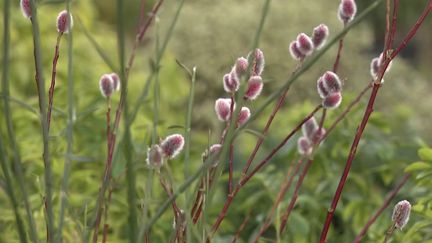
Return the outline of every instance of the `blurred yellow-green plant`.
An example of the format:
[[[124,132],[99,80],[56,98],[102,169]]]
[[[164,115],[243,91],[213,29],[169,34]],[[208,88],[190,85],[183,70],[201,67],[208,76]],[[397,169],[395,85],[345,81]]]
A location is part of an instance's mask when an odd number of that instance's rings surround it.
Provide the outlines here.
[[[357,96],[370,80],[369,61],[383,51],[386,20],[386,4],[399,5],[394,48],[399,45],[425,8],[431,11],[432,1],[419,1],[414,4],[395,0],[358,1],[358,13],[352,24],[342,25],[336,17],[340,1],[323,0],[305,4],[303,0],[285,1],[136,0],[132,1],[30,0],[38,13],[29,20],[21,15],[19,1],[4,0],[0,8],[2,40],[0,115],[0,242],[84,242],[95,241],[114,242],[231,242],[248,242],[256,239],[274,203],[278,202],[274,215],[266,231],[262,232],[259,242],[317,242],[352,144],[368,103],[371,88],[362,96]],[[350,242],[360,233],[370,218],[386,201],[386,196],[406,175],[407,179],[364,235],[363,242],[382,242],[391,223],[392,206],[404,198],[412,203],[411,218],[404,230],[393,233],[393,242],[432,242],[432,168],[430,94],[432,86],[427,80],[430,75],[430,22],[426,21],[393,64],[375,101],[375,107],[360,142],[342,196],[331,223],[328,242]],[[323,127],[328,129],[352,102],[353,107],[310,157],[313,161],[304,180],[284,232],[280,231],[281,220],[294,194],[300,176],[294,175],[291,186],[279,202],[277,197],[291,167],[300,157],[297,151],[297,132],[272,155],[279,143],[322,101],[316,93],[316,80],[323,72],[332,69],[338,50],[342,55],[337,73],[343,82],[343,100],[340,108],[326,111]],[[219,122],[214,111],[214,101],[219,97],[230,98],[223,90],[222,79],[238,58],[259,47],[265,53],[264,90],[256,102],[243,101],[244,84],[235,97],[239,107],[246,104],[252,112],[251,120],[239,128]],[[46,118],[40,110],[40,97],[35,79],[35,61],[39,57],[44,76],[44,93],[48,94],[57,35],[56,16],[65,8],[72,13],[74,24],[71,33],[63,35],[60,44],[52,118],[49,133],[43,129]],[[329,43],[299,64],[290,57],[288,45],[301,32],[308,34],[320,23],[328,24],[330,31]],[[174,132],[185,136],[185,146],[181,154],[165,163],[160,171],[151,169],[146,163],[148,148]],[[100,93],[98,81],[102,74],[117,72],[121,80],[121,91],[111,95],[111,132],[107,132],[107,100]],[[271,158],[259,171],[245,181],[244,167],[258,140],[263,141],[249,172],[270,154]],[[196,194],[202,190],[205,198],[197,225],[191,213]],[[268,131],[262,132],[280,96],[288,86],[287,95]],[[219,158],[202,155],[213,144],[219,143],[223,132],[226,140]],[[44,148],[49,150],[51,170],[47,169]],[[224,211],[220,227],[214,224]],[[95,230],[98,212],[101,218],[99,228]],[[340,38],[344,41],[343,49],[337,49]],[[50,209],[52,225],[47,227]],[[142,39],[137,40],[137,33],[144,33]],[[210,166],[216,160],[220,161],[217,167]],[[52,198],[47,197],[48,187],[52,192]],[[128,58],[135,54],[133,64]],[[315,114],[319,121],[322,113]]]

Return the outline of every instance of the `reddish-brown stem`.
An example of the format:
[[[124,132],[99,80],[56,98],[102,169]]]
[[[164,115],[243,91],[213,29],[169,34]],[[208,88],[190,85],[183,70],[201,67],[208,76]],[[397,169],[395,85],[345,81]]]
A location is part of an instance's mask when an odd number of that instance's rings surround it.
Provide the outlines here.
[[[380,84],[375,84],[373,88],[372,93],[369,100],[368,105],[362,120],[359,127],[358,126],[357,132],[352,145],[350,151],[346,164],[337,189],[335,194],[330,208],[328,211],[327,217],[321,235],[320,242],[325,243],[326,241],[327,233],[336,208],[338,202],[340,198],[342,191],[347,179],[351,165],[356,153],[358,144],[372,112],[373,112],[373,108],[376,96],[378,91],[381,86]]]
[[[258,242],[259,239],[262,235],[270,226],[274,216],[276,210],[279,205],[290,187],[292,182],[294,178],[298,173],[301,165],[304,159],[300,159],[294,166],[294,163],[291,163],[290,167],[288,170],[284,183],[281,184],[281,188],[275,201],[265,221],[259,231],[253,242]]]
[[[259,137],[254,149],[250,155],[243,170],[243,174],[241,175],[246,175],[258,151],[263,142],[265,137],[272,122],[277,113],[284,103],[289,88],[286,88],[282,93],[273,110],[262,132],[263,136]]]
[[[109,191],[107,201],[105,206],[104,215],[104,221],[103,238],[103,242],[105,243],[107,239],[107,236],[109,227],[108,220],[108,216],[109,206],[111,201],[113,189],[112,186],[111,186]]]
[[[321,103],[320,105],[316,106],[314,110],[301,121],[288,135],[284,138],[282,142],[277,145],[265,159],[264,159],[247,175],[239,182],[239,185],[242,186],[249,181],[249,179],[255,175],[262,167],[266,165],[275,154],[282,148],[295,133],[301,129],[302,125],[312,117],[317,112],[322,108],[322,107]]]
[[[230,145],[229,158],[229,172],[228,189],[228,193],[232,193],[233,187],[233,173],[234,167],[233,163],[234,157],[234,148],[233,144]]]
[[[235,243],[240,236],[241,232],[243,231],[249,220],[251,216],[251,213],[249,212],[238,229],[232,241],[232,243]]]
[[[336,57],[333,67],[333,72],[335,72],[336,73],[339,66],[341,55],[343,47],[344,41],[342,37],[339,41],[338,51]]]
[[[260,137],[257,142],[254,149],[250,155],[246,163],[242,173],[242,177],[244,177],[247,173],[259,149],[262,144],[270,126],[277,113],[280,109],[284,103],[289,87],[287,87],[281,94],[272,112],[269,117],[265,126],[262,132],[261,132],[263,136]],[[292,73],[291,75],[294,75],[301,67],[303,63],[303,58]]]
[[[358,144],[360,140],[369,118],[372,112],[376,96],[380,87],[381,87],[380,83],[389,64],[392,59],[403,49],[414,36],[421,25],[427,16],[430,12],[432,8],[432,0],[430,0],[427,6],[419,18],[416,23],[411,29],[400,45],[398,47],[390,56],[384,55],[386,57],[384,63],[381,68],[380,72],[377,79],[374,84],[372,92],[365,113],[358,129],[351,148],[346,164],[344,171],[341,178],[337,189],[332,202],[331,207],[328,211],[327,217],[324,224],[320,239],[320,243],[325,243],[332,219],[343,189],[347,179],[351,166],[353,160],[355,156]],[[394,38],[395,30],[391,30],[393,31],[388,35],[388,38]],[[394,9],[397,10],[398,1],[398,0],[393,1],[395,5]],[[384,49],[384,53],[388,53],[390,46]],[[397,11],[394,11],[393,15],[397,14]]]
[[[111,177],[112,163],[113,156],[116,139],[116,132],[119,125],[124,103],[126,94],[125,92],[122,92],[119,103],[116,110],[115,117],[111,134],[108,142],[109,146],[108,152],[108,156],[106,161],[104,177],[103,178],[97,201],[96,211],[95,230],[93,236],[93,242],[97,242],[98,230],[100,222],[102,210],[101,204],[103,202],[108,183]],[[138,45],[141,41],[145,34],[148,28],[154,19],[159,8],[163,1],[164,0],[159,0],[154,6],[152,10],[151,14],[140,30],[137,34],[137,37],[125,71],[125,79],[123,80],[124,84],[123,87],[127,86],[129,72],[133,65],[134,60],[136,52]]]
[[[111,100],[109,96],[107,98],[107,111],[106,115],[107,123],[107,142],[107,156],[109,156],[110,150],[111,135],[111,131],[110,126],[111,120],[110,116],[111,112]]]
[[[322,108],[322,105],[320,104],[295,127],[284,139],[281,143],[272,150],[267,157],[262,160],[248,175],[243,176],[231,194],[229,194],[219,215],[214,225],[213,223],[211,237],[215,233],[223,220],[232,201],[235,196],[238,192],[257,172],[268,163],[273,156],[280,150],[297,131],[300,130],[302,125],[307,121],[318,111]]]
[[[137,23],[139,23],[137,31],[137,34],[140,30],[141,26],[143,26],[145,18],[145,12],[146,0],[141,0],[140,7],[139,22]]]
[[[54,58],[53,57],[52,68],[51,82],[49,92],[49,99],[48,106],[47,117],[48,131],[50,127],[51,118],[51,115],[53,103],[54,95],[54,91],[56,79],[57,69],[57,64],[59,56],[59,49],[61,38],[63,34],[61,31],[58,35],[56,42]]]
[[[126,79],[128,78],[129,72],[131,68],[133,65],[136,53],[138,46],[142,40],[147,30],[154,19],[158,11],[164,0],[159,0],[159,1],[155,3],[149,16],[149,17],[145,23],[141,25],[136,36],[135,40],[129,60],[125,72],[126,70]],[[143,15],[144,4],[141,4],[140,14]]]
[[[409,173],[405,173],[402,179],[396,186],[387,196],[382,205],[367,222],[360,232],[356,237],[354,241],[354,243],[359,243],[366,233],[369,228],[390,204],[390,203],[409,179],[410,175]]]
[[[288,207],[287,210],[282,217],[281,222],[281,224],[279,230],[280,234],[282,234],[285,228],[288,218],[294,207],[297,199],[298,198],[298,194],[303,182],[306,175],[311,165],[312,165],[313,159],[308,159],[308,160],[302,171],[302,172],[296,184],[296,186],[294,192],[292,196]]]
[[[102,242],[105,243],[106,243],[107,239],[107,238],[108,233],[109,225],[105,223],[104,225],[103,234]]]
[[[342,121],[345,117],[351,110],[360,100],[369,89],[373,87],[373,86],[371,83],[367,85],[358,95],[347,107],[338,117],[327,130],[323,137],[320,140],[320,142],[326,139],[328,135],[333,130],[334,130],[337,125],[338,125],[340,121]]]

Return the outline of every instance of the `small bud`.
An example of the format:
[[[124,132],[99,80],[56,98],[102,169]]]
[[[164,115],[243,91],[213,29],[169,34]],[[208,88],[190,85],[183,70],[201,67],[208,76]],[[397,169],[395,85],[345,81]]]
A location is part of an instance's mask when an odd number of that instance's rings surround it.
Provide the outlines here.
[[[383,53],[381,53],[379,57],[379,64],[382,65],[383,65],[385,60],[384,59]],[[389,65],[387,66],[386,73],[391,69],[393,61],[390,61]]]
[[[300,52],[300,51],[297,46],[297,41],[292,41],[289,46],[289,50],[291,55],[293,59],[297,60],[301,60],[306,56],[304,55]]]
[[[161,143],[162,153],[163,151],[164,156],[169,158],[172,159],[178,155],[181,151],[183,149],[184,143],[184,139],[182,135],[178,134],[174,134],[165,138]]]
[[[115,73],[110,73],[112,74],[109,74],[111,78],[113,81],[114,92],[115,91],[119,91],[120,89],[120,80],[119,76]]]
[[[65,10],[64,10],[60,12],[57,18],[57,29],[59,33],[68,33],[73,26],[73,19],[71,14],[67,14],[69,13]],[[70,23],[69,21],[70,18]]]
[[[339,6],[338,14],[338,18],[345,24],[346,24],[353,20],[357,11],[357,7],[355,1],[353,0],[341,0],[341,2]]]
[[[406,200],[404,200],[397,203],[394,208],[392,216],[392,221],[395,223],[395,227],[398,229],[402,230],[403,228],[407,223],[409,219],[411,207],[410,203]]]
[[[21,0],[20,3],[21,10],[23,15],[27,18],[31,18],[31,11],[30,0]]]
[[[251,114],[249,108],[246,107],[242,107],[238,117],[238,123],[239,125],[243,125],[250,117]]]
[[[330,93],[328,89],[325,87],[323,77],[321,76],[317,81],[317,89],[320,97],[323,98],[327,97]]]
[[[204,153],[202,155],[203,162],[210,156],[215,156],[217,157],[221,151],[222,147],[222,145],[220,144],[213,144],[208,150],[206,149]],[[213,161],[212,167],[216,167],[217,166],[219,162],[218,158],[215,158],[214,163]]]
[[[312,140],[315,134],[318,129],[318,125],[316,119],[313,117],[310,118],[310,119],[305,122],[302,126],[302,132],[305,137],[309,140]]]
[[[317,144],[325,135],[326,134],[326,130],[323,128],[319,129],[317,128],[313,136],[312,140],[311,140],[313,144]]]
[[[246,58],[242,57],[241,57],[237,59],[235,66],[235,71],[238,77],[240,78],[247,72],[248,68],[248,60]]]
[[[308,56],[312,54],[314,47],[313,43],[310,37],[303,33],[302,33],[297,36],[297,42],[296,40],[297,45],[297,49],[305,56]]]
[[[163,165],[164,161],[164,160],[161,147],[158,145],[153,145],[149,148],[148,148],[146,161],[149,167],[154,169],[158,169]]]
[[[103,96],[106,97],[110,97],[112,94],[114,90],[114,86],[113,81],[110,75],[106,74],[105,74],[103,75],[102,75],[99,82],[100,90]]]
[[[342,85],[340,80],[338,76],[334,72],[328,71],[327,72],[326,71],[322,77],[323,79],[323,84],[326,89],[331,93],[338,92],[340,92],[342,88]]]
[[[224,90],[229,93],[233,93],[237,91],[240,85],[240,84],[237,78],[236,77],[232,78],[230,77],[234,74],[232,72],[230,73],[225,74],[223,78],[223,82]]]
[[[264,69],[265,63],[264,55],[262,51],[259,49],[255,49],[255,50],[253,53],[254,56],[253,57],[252,76],[260,76],[262,73]],[[248,58],[249,60],[249,57]]]
[[[216,144],[212,145],[209,149],[210,153],[209,151],[210,155],[211,155],[219,153],[222,147],[222,145],[220,144]]]
[[[377,78],[377,76],[379,71],[380,65],[380,58],[376,57],[378,58],[373,58],[370,65],[370,73],[373,79]]]
[[[327,109],[331,109],[336,108],[340,105],[342,100],[342,96],[340,92],[334,92],[336,93],[332,93],[326,97],[324,99],[322,103],[323,107]]]
[[[228,121],[230,117],[231,113],[231,99],[227,98],[220,98],[216,100],[215,105],[215,109],[217,116],[220,121]]]
[[[300,137],[298,140],[298,151],[300,155],[310,155],[312,151],[312,147],[310,141],[305,137]]]
[[[384,63],[384,58],[382,53],[378,56],[380,57],[373,58],[370,65],[370,73],[373,79],[375,79],[377,78],[381,67]],[[391,69],[392,65],[392,61],[391,60],[388,66],[385,72],[386,73]],[[383,84],[383,79],[382,82]]]
[[[312,41],[314,45],[314,47],[318,50],[324,45],[329,34],[329,30],[327,26],[325,24],[321,24],[314,28],[312,36]]]
[[[249,100],[255,100],[260,94],[263,88],[263,82],[261,77],[259,76],[253,76],[249,79],[248,84],[248,86],[245,94],[245,98]]]

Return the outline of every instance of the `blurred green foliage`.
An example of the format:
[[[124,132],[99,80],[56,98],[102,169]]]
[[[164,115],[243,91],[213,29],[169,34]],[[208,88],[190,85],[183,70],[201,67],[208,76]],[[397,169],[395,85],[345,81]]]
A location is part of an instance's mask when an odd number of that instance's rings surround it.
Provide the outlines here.
[[[396,199],[408,199],[413,205],[412,217],[404,231],[395,233],[395,242],[432,242],[432,195],[432,159],[430,145],[432,137],[430,103],[427,98],[432,90],[431,84],[425,78],[430,71],[425,69],[424,58],[418,56],[419,67],[411,65],[411,60],[397,59],[377,100],[377,106],[362,140],[332,226],[328,242],[350,242],[383,201],[385,196],[407,169],[414,175]],[[103,73],[112,72],[84,34],[83,28],[87,29],[115,64],[118,58],[115,28],[115,1],[73,1],[72,8],[75,20],[74,35],[74,61],[73,70],[76,106],[73,133],[74,139],[73,154],[65,155],[66,99],[66,37],[62,40],[60,53],[50,145],[53,162],[55,211],[57,216],[64,159],[66,155],[73,159],[73,163],[68,192],[69,205],[66,215],[64,235],[65,242],[76,242],[87,228],[92,214],[103,172],[106,151],[105,122],[106,102],[99,93],[98,80]],[[167,53],[163,59],[160,72],[161,100],[158,128],[160,138],[176,131],[182,133],[185,120],[190,82],[175,60],[179,60],[189,67],[198,66],[197,89],[192,123],[191,172],[201,166],[201,153],[211,144],[217,142],[223,127],[216,119],[213,109],[215,99],[224,95],[221,80],[237,57],[246,55],[258,21],[261,5],[244,0],[235,1],[187,0]],[[320,147],[300,194],[296,207],[289,220],[288,228],[280,242],[316,242],[346,159],[353,138],[367,101],[365,96],[360,103]],[[333,35],[343,28],[336,18],[337,1],[317,1],[308,5],[300,0],[288,1],[273,1],[260,45],[266,56],[267,66],[264,74],[265,84],[264,97],[276,89],[291,73],[296,64],[288,55],[287,45],[301,31],[308,33],[321,22],[328,24]],[[241,242],[246,242],[253,237],[264,220],[290,164],[297,159],[295,137],[276,155],[265,169],[254,177],[237,196],[214,242],[229,242],[246,216],[252,217],[241,235]],[[38,115],[12,101],[14,124],[23,162],[33,213],[36,220],[40,239],[45,238],[45,223],[42,197],[44,192],[41,134]],[[316,78],[333,64],[336,49],[332,48],[289,92],[286,104],[278,114],[255,161],[260,161],[292,128],[320,102],[315,89]],[[373,53],[374,39],[377,31],[366,24],[361,24],[346,36],[340,72],[345,81],[344,100],[340,109],[329,112],[325,126],[329,125],[366,84],[369,80],[369,61],[379,53]],[[11,96],[36,110],[38,106],[34,78],[34,68],[30,22],[21,16],[18,1],[14,1],[12,10],[11,49]],[[150,67],[155,55],[155,33],[164,36],[177,6],[177,1],[167,1],[158,16],[157,27],[150,29],[143,46],[139,48],[135,65],[130,76],[128,100],[133,106],[151,71]],[[153,94],[143,102],[132,128],[134,162],[136,166],[138,207],[142,214],[148,171],[145,162],[153,118]],[[109,242],[126,242],[128,238],[125,168],[123,155],[120,151],[115,159],[113,193],[109,214]],[[63,4],[41,1],[39,12],[45,75],[48,79],[56,39],[55,20],[57,13],[64,8]],[[1,173],[0,182],[0,242],[12,242],[18,239],[14,215],[3,187],[4,181]],[[243,132],[236,142],[235,160],[235,179],[239,178],[243,165],[255,143],[256,136]],[[210,227],[226,198],[227,177],[224,173],[222,183],[217,188],[213,204],[207,210],[210,222],[193,230],[192,242],[198,241],[202,228]],[[152,229],[151,242],[169,242],[172,232],[172,212],[168,210]],[[391,208],[388,208],[368,232],[364,242],[380,242],[390,223]],[[139,0],[126,3],[128,43],[127,50],[132,48],[139,11]],[[169,170],[163,172],[171,175],[176,189],[185,179],[183,173],[183,161],[181,157],[169,163]],[[165,199],[166,195],[155,178],[152,187],[150,210],[153,214]],[[271,110],[267,110],[250,128],[261,131]],[[261,242],[273,242],[276,237],[277,222],[264,235]],[[278,209],[278,217],[286,210],[292,188]],[[417,16],[421,7],[411,7],[403,16]],[[0,132],[7,145],[6,127],[2,118],[0,125]],[[182,195],[178,199],[178,204],[185,209],[189,199]],[[385,26],[380,18],[370,17],[375,26]],[[252,111],[264,101],[263,97],[256,102],[248,104]],[[430,31],[423,29],[420,36],[430,36]],[[11,158],[11,149],[7,146],[7,155]],[[147,1],[148,10],[154,1]],[[118,95],[114,100],[114,107],[118,101]]]

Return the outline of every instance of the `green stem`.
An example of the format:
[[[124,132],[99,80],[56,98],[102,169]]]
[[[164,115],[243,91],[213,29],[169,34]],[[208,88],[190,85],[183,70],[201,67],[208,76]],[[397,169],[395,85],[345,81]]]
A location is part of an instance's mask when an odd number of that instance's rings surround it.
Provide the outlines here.
[[[0,153],[2,156],[0,159],[0,165],[2,169],[5,179],[5,183],[6,191],[11,201],[11,202],[15,216],[17,226],[18,230],[18,234],[21,242],[27,242],[25,227],[23,221],[19,212],[18,202],[13,189],[12,180],[9,169],[7,163],[7,158],[3,144],[3,139],[0,135]]]
[[[7,128],[8,137],[13,151],[14,169],[20,190],[21,190],[30,230],[30,237],[33,242],[39,242],[38,240],[35,222],[31,210],[31,206],[29,202],[22,165],[19,149],[16,139],[12,121],[12,117],[9,99],[10,92],[9,91],[9,81],[10,47],[10,0],[5,0],[4,9],[4,30],[3,53],[3,64],[2,85],[2,89],[4,105],[4,116]],[[2,168],[4,162],[6,166],[4,172],[6,178],[8,176],[6,157],[2,158]],[[13,191],[11,191],[10,196],[13,201]],[[17,225],[21,220],[17,218]],[[11,180],[8,186],[12,187]],[[24,237],[20,233],[20,238]],[[19,231],[21,231],[21,227],[19,226]],[[2,154],[6,154],[2,152]]]
[[[73,93],[74,89],[73,78],[73,42],[72,29],[70,29],[68,35],[68,60],[67,67],[68,71],[67,82],[68,116],[66,131],[66,141],[67,143],[66,154],[73,154],[73,134],[74,112],[74,97]],[[65,210],[68,205],[67,193],[68,187],[68,183],[71,167],[71,160],[69,156],[65,156],[65,161],[60,196],[61,199],[60,204],[59,220],[56,242],[62,242],[62,231],[64,222],[64,218]],[[70,13],[70,0],[66,1],[66,8],[68,13]]]
[[[129,109],[127,100],[127,96],[128,82],[124,81],[122,86],[123,108],[123,112],[125,123],[124,122],[125,130],[125,139],[124,150],[123,150],[125,157],[127,169],[126,171],[127,177],[127,187],[128,207],[129,213],[128,218],[129,238],[130,242],[136,242],[137,223],[136,196],[136,190],[135,192],[136,185],[134,164],[132,158],[132,154],[133,148],[131,138],[130,127],[130,123],[126,121],[129,113]],[[119,49],[120,77],[121,80],[127,80],[125,69],[125,37],[124,18],[125,20],[124,11],[124,1],[120,0],[117,0],[117,18],[118,22],[117,29],[117,34]]]
[[[48,126],[47,122],[45,92],[45,85],[43,73],[42,60],[42,54],[40,38],[40,32],[38,22],[37,13],[37,9],[35,4],[35,0],[30,0],[31,11],[32,15],[31,19],[32,23],[32,30],[34,46],[34,53],[36,73],[36,81],[38,86],[39,94],[40,118],[42,131],[43,141],[43,156],[45,171],[44,169],[45,188],[45,192],[44,201],[46,213],[47,233],[47,241],[50,242],[54,239],[54,218],[52,200],[52,185],[53,181],[52,176],[52,167],[49,155]]]

